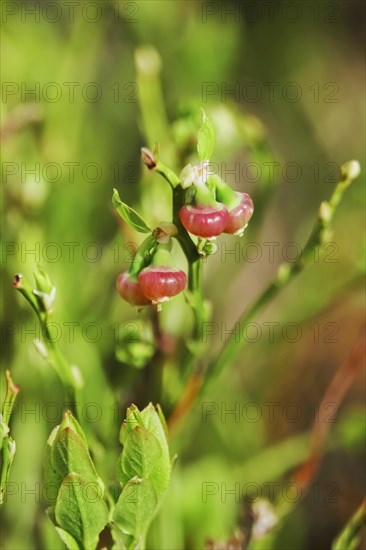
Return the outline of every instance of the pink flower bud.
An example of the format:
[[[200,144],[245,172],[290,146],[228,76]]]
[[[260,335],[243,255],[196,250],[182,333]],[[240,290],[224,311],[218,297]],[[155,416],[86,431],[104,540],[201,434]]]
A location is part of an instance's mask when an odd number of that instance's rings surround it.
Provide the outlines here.
[[[186,274],[181,270],[173,267],[159,266],[150,266],[143,269],[138,276],[138,283],[144,294],[154,303],[164,302],[183,291],[186,285],[187,279]]]
[[[217,204],[217,206],[189,205],[184,205],[180,211],[180,219],[183,226],[191,233],[202,238],[212,238],[222,234],[228,221],[228,212],[225,206]]]
[[[121,297],[126,301],[132,305],[139,306],[149,305],[152,302],[146,296],[143,292],[139,285],[137,281],[135,282],[128,272],[120,274],[117,279],[117,289]]]
[[[254,208],[253,203],[250,197],[247,193],[238,193],[237,191],[236,195],[240,198],[240,202],[237,206],[232,209],[228,211],[228,217],[224,232],[230,234],[239,233],[243,231],[253,214]]]

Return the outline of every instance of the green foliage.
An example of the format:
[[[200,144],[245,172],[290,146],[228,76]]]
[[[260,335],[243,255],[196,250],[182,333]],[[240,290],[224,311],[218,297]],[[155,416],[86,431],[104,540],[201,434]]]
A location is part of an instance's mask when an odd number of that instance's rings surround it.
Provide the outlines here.
[[[114,510],[113,519],[124,535],[127,535],[126,545],[126,549],[143,547],[147,531],[156,511],[158,503],[157,495],[151,482],[147,479],[143,479],[136,477],[132,477],[124,486],[121,494],[117,502]]]
[[[119,529],[128,536],[126,543],[126,548],[144,548],[146,533],[169,483],[171,472],[171,463],[168,446],[165,422],[159,406],[156,410],[151,403],[141,411],[134,405],[128,409],[126,419],[122,425],[120,435],[120,439],[123,445],[123,449],[120,460],[118,476],[124,486],[113,513],[113,519]],[[121,538],[121,533],[116,536]]]
[[[45,454],[45,485],[53,488],[57,495],[56,501],[49,510],[49,515],[53,520],[58,533],[70,550],[77,548],[95,548],[98,542],[99,534],[108,521],[108,510],[104,499],[104,485],[96,471],[89,453],[85,436],[78,422],[68,411],[60,425],[55,428],[48,439]]]
[[[110,514],[106,501],[105,485],[97,473],[89,452],[86,438],[79,424],[70,412],[66,412],[60,425],[55,427],[48,439],[44,458],[44,477],[48,495],[54,497],[48,513],[61,539],[70,550],[97,547],[100,533],[108,523]],[[151,404],[140,412],[136,406],[132,406],[128,409],[126,419],[121,428],[121,438],[123,442],[123,449],[119,464],[118,476],[122,482],[122,490],[115,505],[109,500],[112,507],[112,522],[109,526],[119,548],[144,548],[147,531],[170,481],[171,467],[165,422],[159,407],[155,409]]]
[[[132,227],[139,232],[144,233],[149,233],[150,229],[138,213],[126,204],[120,200],[118,191],[115,188],[113,191],[112,203],[121,218],[128,224]]]
[[[91,481],[75,473],[69,473],[63,480],[58,493],[54,511],[57,532],[70,550],[88,548],[92,549],[96,547],[98,543],[100,533],[106,524],[108,519],[108,510],[106,505],[102,498],[103,494],[100,484]]]
[[[46,491],[39,495],[10,492],[25,482],[27,491],[41,486],[41,443],[69,406],[84,429],[91,450],[74,424],[70,441],[85,475],[103,479],[109,518],[119,510],[122,528],[110,520],[101,544],[110,547],[108,529],[112,530],[118,550],[143,537],[149,550],[204,548],[208,537],[227,542],[241,525],[235,494],[222,499],[220,485],[284,483],[306,456],[313,416],[340,358],[348,356],[361,324],[363,249],[364,198],[362,181],[351,187],[332,222],[333,233],[323,234],[337,250],[333,264],[325,259],[331,248],[319,247],[320,258],[254,314],[251,307],[294,242],[303,247],[321,201],[330,197],[343,159],[364,158],[363,123],[364,89],[360,78],[361,48],[360,6],[353,2],[299,4],[297,22],[283,4],[272,12],[263,4],[257,14],[238,4],[237,15],[225,11],[224,2],[113,2],[106,0],[85,11],[82,4],[64,12],[59,21],[47,21],[53,10],[41,10],[35,33],[36,14],[22,2],[8,3],[2,41],[4,96],[2,118],[4,259],[2,317],[4,361],[23,390],[10,419],[3,415],[1,460],[3,543],[7,549],[30,548],[79,548],[86,529],[91,547],[101,526],[97,517],[91,527],[82,505],[83,483],[71,472],[69,500],[75,513],[71,519],[65,499],[59,506],[59,522],[50,515],[60,535],[44,515]],[[213,168],[237,190],[252,193],[256,211],[245,242],[222,240],[222,248],[206,242],[202,250],[214,256],[204,260],[205,302],[191,289],[173,304],[165,304],[158,323],[148,311],[138,312],[123,304],[114,289],[117,273],[128,268],[138,235],[130,233],[167,219],[172,193],[178,195],[180,167],[197,162],[197,155],[211,158],[213,143],[210,120],[216,129],[215,158],[225,161]],[[141,410],[156,394],[173,425],[171,412],[183,395],[189,404],[195,385],[185,395],[186,381],[196,368],[196,382],[235,328],[235,354],[221,366],[219,381],[206,387],[204,399],[229,409],[255,402],[262,416],[259,422],[218,413],[203,423],[199,396],[192,413],[171,430],[170,445],[180,457],[163,501],[157,501],[152,481],[123,474],[117,435],[125,404],[135,401]],[[292,513],[283,524],[276,548],[304,548],[309,537],[318,541],[341,529],[339,509],[352,516],[351,494],[360,499],[364,426],[360,409],[364,400],[356,381],[330,429],[329,445],[324,448],[326,467],[319,472],[320,491],[329,479],[348,490],[337,493],[338,502],[296,502],[298,520]],[[51,467],[51,445],[47,445],[51,501],[54,509],[65,471],[66,436],[59,434],[58,470]],[[296,344],[285,341],[276,323],[301,323],[302,337]],[[38,321],[17,294],[6,290],[19,269],[24,274],[19,289],[41,320],[42,330],[37,332]],[[111,185],[117,187],[126,204],[120,225],[110,210]],[[140,168],[138,150],[145,143],[155,152],[156,170]],[[287,402],[301,408],[301,420],[291,423],[281,414]],[[216,481],[219,493],[203,504],[202,482]],[[43,328],[50,317],[63,331],[57,343]],[[323,342],[327,322],[339,328],[337,344]],[[97,102],[85,100],[88,81],[103,93]],[[143,464],[127,461],[130,473],[143,467],[156,473],[150,456]],[[82,170],[92,161],[101,175],[93,182]],[[50,79],[63,96],[53,103],[47,96]],[[37,272],[37,284],[31,284],[33,265],[41,263],[49,278]],[[213,336],[199,334],[198,327],[212,318]],[[131,321],[137,328],[136,342],[123,339]],[[237,316],[246,309],[254,315],[236,330]],[[266,243],[279,242],[275,256],[268,262]],[[202,102],[208,115],[197,140]],[[186,259],[174,244],[179,268],[187,269]],[[272,420],[265,412],[267,403],[279,403]],[[277,280],[287,282],[292,270],[286,264]],[[273,540],[252,540],[253,547],[269,548]],[[277,338],[267,339],[266,321],[273,323]],[[69,82],[75,83],[75,102],[67,98]],[[350,178],[358,171],[353,162],[344,168]],[[117,463],[123,487],[113,485]],[[152,435],[136,412],[136,426]],[[250,342],[252,327],[259,329],[259,341]],[[91,402],[102,415],[90,419]],[[299,90],[299,100],[291,101],[288,91]],[[326,222],[330,205],[324,205],[320,216]],[[20,88],[5,97],[9,82]],[[319,343],[314,341],[313,324],[319,327]],[[261,257],[256,262],[249,256],[254,247]],[[140,440],[135,457],[147,450]],[[337,86],[334,104],[326,97]],[[129,10],[135,11],[136,23],[129,23]],[[100,21],[87,21],[95,9]],[[129,501],[135,495],[141,500],[140,507]],[[185,249],[194,260],[196,247]],[[56,406],[59,418],[47,416]],[[342,538],[344,546],[358,537]],[[101,329],[92,342],[93,327]],[[132,103],[125,96],[136,90]],[[41,357],[32,347],[34,336]]]

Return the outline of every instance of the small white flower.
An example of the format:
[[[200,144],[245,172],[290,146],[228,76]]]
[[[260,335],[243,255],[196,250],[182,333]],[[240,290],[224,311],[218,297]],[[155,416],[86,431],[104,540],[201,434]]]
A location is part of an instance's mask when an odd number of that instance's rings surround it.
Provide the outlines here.
[[[189,188],[193,184],[197,186],[204,186],[210,174],[209,167],[209,161],[207,160],[193,166],[190,164],[186,165],[180,174],[179,180],[180,178],[182,188],[185,189]]]

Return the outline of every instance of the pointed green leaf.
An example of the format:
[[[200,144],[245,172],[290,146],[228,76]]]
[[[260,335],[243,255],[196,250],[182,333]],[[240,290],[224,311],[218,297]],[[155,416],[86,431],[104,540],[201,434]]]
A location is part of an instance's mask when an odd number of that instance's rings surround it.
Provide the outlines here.
[[[161,420],[158,412],[151,403],[147,407],[140,412],[134,404],[128,409],[126,420],[121,427],[120,439],[124,447],[121,462],[121,468],[119,474],[119,479],[122,483],[134,476],[146,479],[150,479],[159,497],[160,497],[168,485],[170,479],[171,469],[171,464],[167,439],[165,420],[160,409]]]
[[[58,526],[72,537],[69,542],[75,539],[81,548],[93,549],[97,546],[99,535],[105,526],[108,520],[108,510],[103,498],[102,492],[98,484],[84,479],[75,473],[71,473],[66,477],[61,485],[55,508],[55,518]],[[73,549],[76,547],[68,547]]]
[[[134,550],[144,547],[144,539],[149,525],[163,494],[169,483],[171,472],[171,464],[167,439],[167,433],[165,420],[159,407],[157,411],[151,403],[141,411],[134,405],[128,408],[126,418],[120,433],[120,439],[124,447],[122,452],[118,476],[124,486],[114,512],[114,520],[117,524],[112,534],[116,544],[113,548],[125,548],[129,550]],[[122,530],[118,532],[117,525]]]
[[[115,189],[113,189],[112,203],[117,212],[122,219],[128,224],[139,232],[144,233],[148,233],[152,231],[150,229],[138,213],[126,204],[121,201],[118,191]]]
[[[159,460],[159,462],[154,472],[154,478],[151,478],[155,488],[159,495],[163,492],[168,485],[170,479],[171,469],[171,463],[167,438],[167,428],[163,414],[159,405],[157,411],[151,402],[141,413],[143,424],[146,429],[157,438],[162,450],[162,454]]]
[[[202,108],[202,120],[201,127],[199,131],[198,136],[197,149],[199,157],[201,161],[210,160],[214,149],[215,143],[215,131],[211,120]]]
[[[122,454],[122,468],[126,475],[130,478],[137,476],[140,478],[148,479],[153,473],[156,468],[162,453],[161,447],[156,437],[142,426],[137,426],[128,436]]]
[[[88,447],[88,445],[86,437],[79,423],[70,411],[67,411],[64,415],[63,419],[59,427],[60,427],[61,430],[65,428],[69,427],[80,436],[86,447]]]
[[[88,450],[80,436],[70,426],[63,429],[60,428],[57,432],[51,448],[51,462],[54,469],[62,478],[66,477],[69,473],[77,473],[87,480],[96,482],[100,485],[101,489],[104,489],[102,481],[97,474],[93,464]]]
[[[157,508],[158,500],[156,493],[150,481],[134,477],[125,486],[119,498],[113,513],[113,519],[126,535],[130,535],[132,538],[131,544],[127,546],[134,549],[139,542],[142,545],[149,527]]]
[[[120,441],[124,446],[128,434],[138,425],[142,425],[142,421],[141,414],[139,410],[136,405],[132,404],[127,410],[126,417],[125,421],[122,424],[120,432]]]
[[[164,416],[163,418],[163,423],[157,411],[151,402],[141,412],[141,416],[144,427],[149,431],[155,435],[162,446],[167,447],[166,434],[165,430],[166,426]],[[162,412],[160,406],[158,406],[161,416]]]

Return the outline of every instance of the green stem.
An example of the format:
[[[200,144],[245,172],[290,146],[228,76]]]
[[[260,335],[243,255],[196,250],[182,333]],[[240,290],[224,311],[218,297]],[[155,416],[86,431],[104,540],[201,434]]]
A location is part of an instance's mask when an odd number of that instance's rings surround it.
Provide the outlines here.
[[[188,289],[191,293],[192,297],[192,307],[195,320],[192,337],[195,341],[200,342],[201,340],[204,317],[204,306],[202,292],[203,259],[203,257],[200,257],[192,263],[189,264],[188,279]]]
[[[179,215],[180,210],[185,203],[184,198],[184,191],[180,186],[173,189],[173,222],[176,226],[178,231],[177,235],[175,237],[178,241],[187,259],[189,265],[199,260],[201,257],[197,250],[197,247],[182,224],[180,220]]]
[[[154,169],[154,171],[155,171],[161,175],[170,185],[173,189],[174,189],[180,185],[180,181],[178,176],[176,175],[174,171],[169,168],[164,164],[162,162],[158,161]]]
[[[56,342],[53,341],[48,325],[48,313],[45,311],[41,311],[32,289],[28,282],[22,276],[16,276],[13,286],[20,292],[31,305],[39,320],[46,350],[46,359],[51,366],[55,369],[64,387],[68,406],[76,416],[77,398],[76,399],[77,389],[77,385],[70,366],[61,352]]]
[[[188,265],[188,287],[190,304],[194,317],[194,324],[192,332],[192,337],[193,343],[201,344],[202,339],[202,335],[204,316],[204,302],[202,290],[203,258],[197,251],[197,247],[187,231],[181,223],[179,216],[179,211],[184,204],[185,192],[180,186],[173,189],[173,222],[176,226],[178,230],[176,237],[186,257]],[[184,361],[182,372],[189,373],[193,364],[197,359],[196,354],[190,350]]]
[[[150,163],[154,164],[155,160],[154,155],[143,148],[143,160],[147,167],[159,173],[169,184],[172,190],[172,202],[173,222],[177,229],[177,233],[174,237],[179,243],[187,260],[188,266],[188,280],[189,300],[194,316],[194,324],[192,334],[192,341],[198,344],[202,341],[202,335],[204,308],[202,292],[202,277],[203,259],[197,250],[197,246],[181,223],[179,215],[180,210],[185,203],[185,192],[180,185],[180,181],[177,175],[165,165],[159,161],[154,166],[150,166]],[[184,361],[183,372],[189,373],[193,364],[196,360],[196,354],[190,350]]]
[[[163,371],[165,359],[166,356],[162,347],[163,336],[161,326],[161,318],[159,312],[154,308],[151,313],[152,317],[152,324],[154,339],[156,350],[154,355],[150,363],[147,368],[150,371],[146,374],[149,378],[148,383],[148,388],[145,406],[147,406],[149,402],[161,402],[163,395],[162,396],[163,380]]]
[[[43,326],[43,333],[45,336],[45,342],[48,354],[48,358],[47,359],[50,365],[54,368],[62,382],[66,396],[67,403],[67,407],[77,418],[77,390],[75,380],[69,364],[63,355],[56,343],[52,341],[46,322]]]

